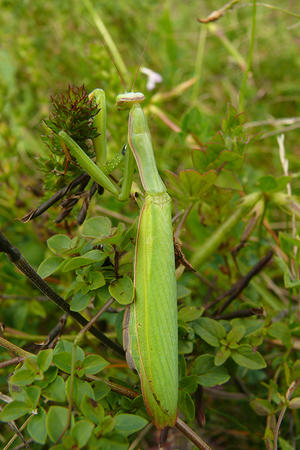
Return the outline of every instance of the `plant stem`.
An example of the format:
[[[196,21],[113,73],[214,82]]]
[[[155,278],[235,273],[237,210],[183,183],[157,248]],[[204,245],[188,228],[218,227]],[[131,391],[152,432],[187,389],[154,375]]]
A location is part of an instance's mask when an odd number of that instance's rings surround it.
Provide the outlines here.
[[[249,73],[252,67],[253,55],[255,41],[256,21],[256,0],[253,0],[252,17],[251,38],[250,45],[247,62],[247,66],[243,76],[242,84],[241,86],[239,98],[239,110],[241,113],[244,109],[244,107],[245,91],[248,79]]]
[[[2,337],[0,335],[0,346],[5,348],[9,351],[14,353],[22,357],[34,356],[33,355],[33,354],[24,350],[23,349],[8,341]]]
[[[246,62],[244,58],[241,54],[226,36],[220,28],[216,25],[212,23],[211,22],[208,26],[210,32],[220,39],[221,42],[228,51],[231,54],[235,61],[240,67],[243,71],[245,71],[247,66]]]
[[[12,365],[13,365],[17,364],[23,360],[23,357],[16,357],[14,358],[0,362],[0,371],[3,368],[8,367]]]
[[[207,34],[207,28],[205,27],[201,27],[199,34],[198,43],[195,66],[195,76],[197,77],[197,81],[194,86],[192,100],[194,102],[198,102],[199,91],[201,82],[202,71],[204,55],[205,46]]]
[[[104,42],[106,48],[113,61],[114,64],[120,76],[125,87],[129,81],[129,76],[128,71],[124,62],[110,34],[102,20],[98,12],[97,13],[90,0],[82,0],[92,17],[94,22],[100,33]]]
[[[18,433],[15,433],[15,434],[9,441],[3,449],[3,450],[7,450],[13,443],[16,439],[18,437],[20,437]],[[25,421],[20,428],[19,431],[20,432],[25,428],[34,415],[35,414],[31,414]],[[30,449],[29,445],[24,440],[24,446],[29,449]]]

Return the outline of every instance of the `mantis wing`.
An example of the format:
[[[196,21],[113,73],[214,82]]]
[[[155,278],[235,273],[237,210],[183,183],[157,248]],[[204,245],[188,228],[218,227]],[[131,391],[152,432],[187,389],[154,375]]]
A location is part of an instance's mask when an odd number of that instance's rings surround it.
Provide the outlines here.
[[[174,426],[177,415],[178,385],[178,339],[177,316],[177,299],[171,211],[171,199],[167,193],[152,195],[147,195],[140,216],[136,247],[135,266],[135,300],[131,307],[128,327],[130,336],[124,344],[130,354],[128,361],[132,366],[132,359],[140,376],[143,395],[147,411],[153,422],[160,430],[168,426]]]

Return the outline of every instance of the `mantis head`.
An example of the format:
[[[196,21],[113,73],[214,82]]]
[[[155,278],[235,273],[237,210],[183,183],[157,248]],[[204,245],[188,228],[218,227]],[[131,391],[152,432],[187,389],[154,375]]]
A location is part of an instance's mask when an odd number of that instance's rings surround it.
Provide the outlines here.
[[[121,94],[117,96],[117,105],[118,109],[130,109],[133,104],[139,103],[143,102],[145,98],[144,94],[143,94],[139,92],[131,92],[127,93]]]

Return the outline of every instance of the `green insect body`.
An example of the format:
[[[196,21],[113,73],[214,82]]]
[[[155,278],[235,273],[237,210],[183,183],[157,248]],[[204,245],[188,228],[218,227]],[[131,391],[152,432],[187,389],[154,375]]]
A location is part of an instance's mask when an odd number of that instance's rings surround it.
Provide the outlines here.
[[[178,384],[178,337],[177,314],[177,296],[172,225],[171,218],[171,200],[159,175],[156,167],[150,135],[144,114],[139,104],[134,104],[130,112],[129,123],[129,143],[137,163],[141,180],[146,192],[145,201],[140,214],[136,245],[134,273],[135,297],[133,302],[126,314],[124,322],[124,346],[127,353],[127,359],[130,366],[134,366],[139,373],[145,405],[149,415],[157,428],[162,429],[168,426],[174,426],[177,416]]]

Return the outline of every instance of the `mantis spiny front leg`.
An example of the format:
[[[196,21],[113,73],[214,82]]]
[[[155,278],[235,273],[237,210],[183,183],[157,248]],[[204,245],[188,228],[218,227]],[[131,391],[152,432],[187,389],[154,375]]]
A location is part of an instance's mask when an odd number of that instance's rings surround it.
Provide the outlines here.
[[[157,170],[148,126],[142,109],[139,103],[144,99],[143,94],[135,93],[128,93],[118,97],[117,104],[122,107],[132,105],[129,117],[128,138],[129,144],[136,160],[141,180],[146,193],[145,200],[140,215],[136,243],[134,274],[135,297],[133,303],[127,311],[124,323],[124,346],[127,353],[127,359],[130,365],[135,367],[139,374],[146,409],[154,424],[160,429],[170,426],[174,426],[177,415],[178,383],[178,339],[177,316],[177,298],[172,225],[171,218],[171,200]]]

